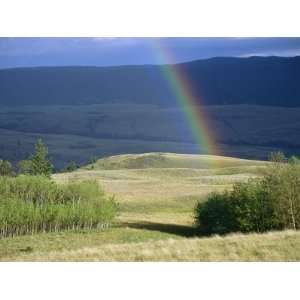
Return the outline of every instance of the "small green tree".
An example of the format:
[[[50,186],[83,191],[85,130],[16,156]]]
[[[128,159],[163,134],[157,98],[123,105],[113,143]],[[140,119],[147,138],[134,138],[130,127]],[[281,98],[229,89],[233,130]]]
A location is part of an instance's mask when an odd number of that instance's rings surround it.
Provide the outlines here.
[[[97,157],[93,156],[92,155],[89,159],[88,163],[91,164],[92,164],[96,163],[97,159]]]
[[[78,167],[77,163],[74,161],[70,161],[66,168],[64,169],[68,172],[71,172],[77,169]]]
[[[12,165],[9,161],[5,160],[1,160],[0,158],[0,176],[12,176],[14,175],[14,171]]]
[[[38,139],[35,145],[35,152],[32,156],[30,160],[31,160],[31,164],[32,174],[35,175],[44,175],[48,177],[50,177],[51,173],[52,173],[53,167],[48,157],[48,150],[47,146],[43,143],[42,139]]]
[[[273,163],[283,163],[287,161],[287,159],[284,154],[283,152],[279,151],[277,152],[271,152],[268,158],[269,158],[269,161]]]

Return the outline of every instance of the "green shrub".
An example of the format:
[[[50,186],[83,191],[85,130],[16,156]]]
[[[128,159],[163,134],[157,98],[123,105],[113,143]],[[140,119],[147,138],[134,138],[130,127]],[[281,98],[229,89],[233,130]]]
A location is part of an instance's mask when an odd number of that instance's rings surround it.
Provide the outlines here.
[[[274,206],[272,201],[265,189],[262,183],[259,179],[255,180],[251,179],[246,183],[241,183],[235,185],[231,194],[231,204],[236,224],[237,224],[236,229],[242,232],[263,232],[274,229],[281,229],[282,225],[276,217],[274,210]]]
[[[13,167],[11,163],[9,161],[0,159],[0,176],[14,176],[14,172]]]
[[[32,163],[30,159],[26,159],[28,160],[22,160],[18,162],[18,173],[21,174],[32,174]]]
[[[111,223],[116,213],[117,207],[113,198],[107,198],[103,192],[95,181],[87,181],[63,185],[59,185],[53,182],[45,176],[37,176],[21,175],[15,178],[5,177],[0,177],[0,236],[4,237],[31,233],[85,228],[106,227]]]
[[[203,203],[198,203],[196,207],[196,220],[199,227],[202,233],[207,234],[224,234],[235,230],[236,226],[231,207],[230,202],[230,195],[227,191],[223,193],[214,193],[210,194],[208,200]]]
[[[274,162],[268,169],[267,175],[264,178],[262,184],[264,189],[273,203],[276,216],[280,221],[283,224],[284,228],[299,229],[300,227],[300,160],[295,157],[291,157],[285,164],[279,161]]]
[[[61,171],[66,172],[70,172],[74,171],[79,168],[79,167],[75,161],[70,161],[66,167]]]
[[[263,178],[251,179],[245,183],[239,183],[235,184],[231,192],[215,193],[211,194],[206,202],[197,204],[195,211],[195,218],[199,231],[204,234],[222,234],[232,232],[263,232],[271,230],[290,229],[300,229],[300,163],[298,159],[293,158],[288,161],[281,155],[278,154],[273,156],[274,158],[273,163],[267,168],[266,173]]]

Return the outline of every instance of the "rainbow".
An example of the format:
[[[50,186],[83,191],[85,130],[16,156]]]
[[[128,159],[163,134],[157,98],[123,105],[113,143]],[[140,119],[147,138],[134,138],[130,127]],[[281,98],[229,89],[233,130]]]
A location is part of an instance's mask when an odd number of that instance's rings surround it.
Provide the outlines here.
[[[158,42],[153,43],[154,51],[158,57],[161,67],[164,76],[168,82],[174,94],[178,104],[184,113],[196,143],[197,143],[199,149],[199,153],[218,155],[217,147],[214,141],[214,135],[210,128],[209,121],[207,117],[203,106],[199,105],[199,100],[194,96],[193,89],[186,76],[179,64],[173,64],[174,60],[171,52],[158,41]]]

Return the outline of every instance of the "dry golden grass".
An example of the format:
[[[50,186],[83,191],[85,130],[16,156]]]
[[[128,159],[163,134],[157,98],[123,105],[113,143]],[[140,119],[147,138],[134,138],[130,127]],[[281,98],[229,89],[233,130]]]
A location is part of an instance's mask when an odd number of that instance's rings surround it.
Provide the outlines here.
[[[130,202],[140,204],[141,202],[146,203],[150,202],[156,205],[163,204],[174,200],[178,206],[178,199],[184,200],[190,198],[198,199],[202,198],[212,191],[219,191],[226,188],[230,188],[233,183],[239,181],[244,181],[261,171],[259,168],[263,168],[265,162],[252,161],[233,158],[204,155],[162,154],[151,154],[124,155],[114,156],[110,158],[102,159],[93,165],[93,170],[91,170],[91,165],[85,169],[82,169],[72,173],[58,174],[54,176],[55,180],[59,182],[96,178],[108,193],[116,195],[120,202],[126,204]],[[137,169],[127,168],[123,167],[128,165],[132,166],[131,160],[133,160]],[[144,168],[145,162],[141,160],[143,156],[148,164]],[[149,155],[152,157],[150,163],[147,160]],[[138,164],[134,161],[138,158]],[[157,161],[154,159],[157,155]]]
[[[108,244],[96,247],[85,247],[74,250],[67,250],[47,252],[37,252],[30,254],[22,254],[14,257],[13,260],[24,261],[300,261],[300,232],[289,231],[261,234],[256,234],[244,235],[238,234],[225,237],[218,236],[209,238],[187,238],[152,241],[134,243],[112,244]]]
[[[165,153],[134,154],[114,156],[109,158],[101,159],[94,164],[74,172],[54,175],[54,179],[59,182],[88,179],[96,179],[107,193],[115,195],[117,200],[120,204],[121,211],[119,221],[132,222],[142,222],[147,221],[174,224],[180,224],[191,225],[193,221],[193,210],[197,202],[205,199],[207,194],[213,191],[220,191],[230,188],[234,182],[246,180],[250,177],[255,176],[264,168],[265,162],[218,156]]]

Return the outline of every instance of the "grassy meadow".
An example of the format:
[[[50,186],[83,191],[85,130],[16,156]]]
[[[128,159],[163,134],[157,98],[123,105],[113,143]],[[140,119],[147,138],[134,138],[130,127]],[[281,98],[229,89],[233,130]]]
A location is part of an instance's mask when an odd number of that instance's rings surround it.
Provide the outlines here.
[[[219,156],[179,154],[167,153],[149,153],[137,155],[119,155],[101,159],[94,163],[70,173],[53,174],[53,179],[59,184],[72,183],[85,180],[96,180],[108,196],[114,195],[119,207],[119,212],[116,220],[110,229],[85,229],[43,233],[0,239],[0,260],[5,261],[147,261],[290,261],[299,260],[300,238],[299,232],[290,231],[274,232],[262,234],[234,234],[226,236],[200,237],[195,235],[194,218],[194,207],[198,201],[205,201],[208,194],[213,191],[220,191],[231,188],[233,183],[245,181],[249,178],[262,175],[267,162],[246,160]]]

